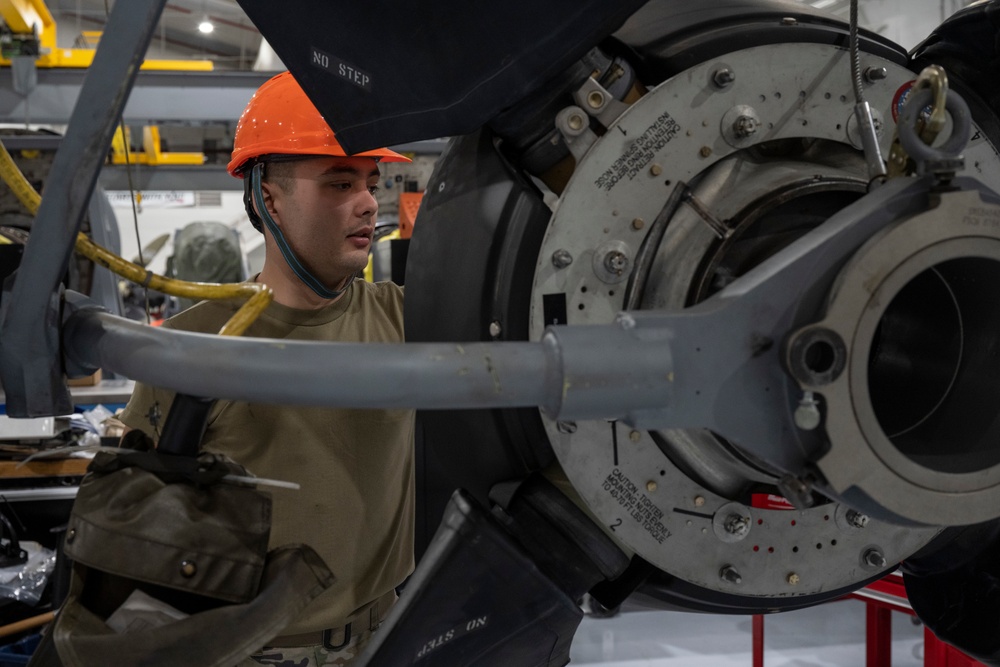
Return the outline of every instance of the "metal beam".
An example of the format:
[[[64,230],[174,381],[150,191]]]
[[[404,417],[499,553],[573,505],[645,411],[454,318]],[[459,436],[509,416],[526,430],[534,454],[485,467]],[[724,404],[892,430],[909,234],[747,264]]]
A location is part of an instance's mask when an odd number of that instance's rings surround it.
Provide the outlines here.
[[[120,111],[128,96],[165,0],[133,0],[115,5],[108,22],[108,38],[103,40],[95,55],[92,76],[87,77],[79,91],[80,103],[73,108],[66,137],[61,142],[48,177],[47,195],[42,198],[32,229],[32,241],[26,248],[12,288],[5,293],[0,312],[0,371],[6,393],[8,414],[17,418],[68,413],[72,406],[61,370],[59,333],[53,316],[58,310],[58,292],[86,206],[96,183],[101,164],[109,149]]]
[[[175,190],[190,191],[243,191],[243,181],[227,174],[224,164],[200,166],[157,166],[131,165],[131,176],[124,165],[105,165],[101,172],[99,182],[104,189],[110,191],[125,191],[130,189],[150,191],[171,191]]]
[[[126,125],[138,125],[179,123],[189,124],[236,123],[247,102],[259,86],[275,72],[182,72],[141,71],[138,75],[123,113]],[[66,124],[72,113],[88,70],[64,69],[38,69],[36,87],[25,96],[15,92],[10,68],[5,68],[0,71],[0,123]]]

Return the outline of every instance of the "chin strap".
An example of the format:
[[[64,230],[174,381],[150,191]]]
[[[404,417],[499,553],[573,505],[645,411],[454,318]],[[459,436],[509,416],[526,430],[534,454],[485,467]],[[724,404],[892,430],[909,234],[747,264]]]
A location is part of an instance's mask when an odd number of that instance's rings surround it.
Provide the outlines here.
[[[274,239],[286,262],[300,280],[321,298],[328,299],[334,299],[340,296],[350,285],[354,278],[353,274],[341,290],[329,290],[298,259],[288,244],[284,236],[270,215],[264,203],[264,198],[261,184],[264,162],[258,162],[253,167],[248,177],[256,207],[260,217]]]

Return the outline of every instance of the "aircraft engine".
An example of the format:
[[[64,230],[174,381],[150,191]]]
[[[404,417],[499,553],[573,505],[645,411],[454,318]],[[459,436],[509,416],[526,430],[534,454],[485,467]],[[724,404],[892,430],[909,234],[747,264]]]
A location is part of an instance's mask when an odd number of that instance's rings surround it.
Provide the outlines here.
[[[453,140],[431,180],[409,254],[407,280],[407,336],[414,341],[541,340],[547,326],[609,324],[620,311],[680,310],[703,302],[882,184],[869,172],[855,111],[847,25],[787,4],[735,1],[692,10],[690,3],[649,2],[554,86],[505,111],[479,132]],[[978,242],[975,259],[955,247],[930,254],[931,240],[913,240],[891,256],[889,244],[873,250],[868,261],[889,263],[896,272],[888,304],[867,304],[865,286],[843,281],[815,303],[800,304],[808,320],[842,317],[851,323],[834,332],[829,322],[793,334],[795,340],[746,340],[775,361],[774,383],[758,384],[759,405],[800,423],[795,446],[772,456],[707,428],[640,429],[615,421],[556,421],[535,410],[432,412],[422,415],[431,515],[453,488],[464,487],[484,501],[496,483],[539,471],[564,488],[622,550],[656,569],[644,591],[685,608],[755,613],[816,603],[864,585],[932,541],[942,526],[994,519],[1000,471],[993,452],[990,426],[971,419],[970,397],[992,391],[986,366],[998,317],[984,303],[1000,271],[994,240]],[[903,104],[917,77],[904,50],[872,34],[861,35],[862,94],[870,105],[881,152],[889,157]],[[1000,189],[1000,160],[993,143],[976,127],[964,154],[967,172],[991,188]],[[695,338],[673,352],[711,365],[717,358]],[[932,227],[959,212],[948,204],[920,224]],[[960,244],[966,230],[951,225],[937,241]],[[741,399],[736,394],[713,410],[739,415]],[[679,374],[677,386],[698,393],[697,384]],[[822,409],[823,424],[804,424]],[[956,122],[949,113],[943,141]],[[868,339],[855,338],[855,322]]]

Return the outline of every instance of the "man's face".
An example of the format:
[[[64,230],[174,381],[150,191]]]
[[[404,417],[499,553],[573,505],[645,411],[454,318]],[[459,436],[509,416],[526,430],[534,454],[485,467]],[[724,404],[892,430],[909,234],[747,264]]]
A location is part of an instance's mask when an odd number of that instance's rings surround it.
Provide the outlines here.
[[[380,178],[380,173],[375,159],[356,157],[321,157],[290,162],[291,169],[284,170],[291,178],[277,180],[268,187],[273,203],[275,219],[292,249],[302,263],[329,288],[337,288],[350,276],[363,269],[367,264],[378,207],[375,196]]]

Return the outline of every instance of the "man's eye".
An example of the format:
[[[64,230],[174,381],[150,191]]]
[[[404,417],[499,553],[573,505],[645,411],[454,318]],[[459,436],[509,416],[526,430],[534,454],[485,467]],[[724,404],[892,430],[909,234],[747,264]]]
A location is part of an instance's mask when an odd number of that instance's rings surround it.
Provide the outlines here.
[[[375,195],[380,189],[381,188],[377,185],[373,185],[368,187],[370,194]]]

